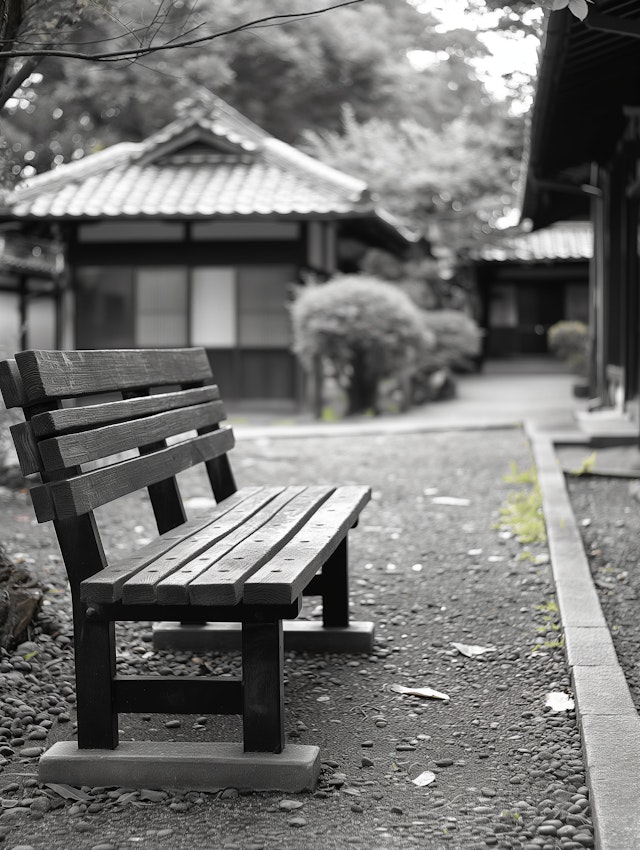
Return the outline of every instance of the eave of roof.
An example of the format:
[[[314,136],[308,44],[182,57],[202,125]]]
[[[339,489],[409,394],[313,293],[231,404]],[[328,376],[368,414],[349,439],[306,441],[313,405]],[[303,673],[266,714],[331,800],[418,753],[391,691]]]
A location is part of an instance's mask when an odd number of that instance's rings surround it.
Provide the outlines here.
[[[478,261],[488,263],[538,263],[589,260],[593,254],[593,230],[590,222],[560,222],[552,226],[528,233],[506,233],[500,240],[481,249],[478,256]]]
[[[524,166],[525,177],[520,206],[522,218],[530,218],[536,227],[564,218],[589,216],[589,195],[580,189],[587,182],[591,163],[607,164],[624,129],[623,107],[640,105],[640,39],[631,35],[619,35],[591,28],[597,23],[596,15],[582,23],[564,9],[547,15],[534,103],[530,119]],[[640,4],[626,0],[601,0],[590,9],[613,17],[635,29],[640,18]]]
[[[200,109],[178,119],[140,143],[118,143],[105,150],[30,179],[8,196],[0,218],[25,221],[74,221],[127,219],[168,220],[219,219],[368,219],[401,242],[413,241],[410,233],[380,208],[364,182],[341,172],[270,136],[223,101],[212,97],[213,107],[207,111]]]

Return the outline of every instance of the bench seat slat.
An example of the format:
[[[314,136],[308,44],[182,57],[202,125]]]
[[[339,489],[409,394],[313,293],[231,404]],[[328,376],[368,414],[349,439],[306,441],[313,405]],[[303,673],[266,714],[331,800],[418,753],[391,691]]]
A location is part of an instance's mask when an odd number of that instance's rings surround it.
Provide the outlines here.
[[[242,526],[235,529],[229,534],[198,556],[160,580],[154,588],[135,586],[136,580],[125,586],[122,600],[126,603],[141,600],[143,591],[145,601],[166,605],[187,605],[189,601],[187,586],[192,580],[229,552],[235,546],[243,541],[246,537],[270,522],[275,515],[305,488],[299,486],[285,487],[276,497],[247,520]]]
[[[126,580],[192,535],[198,533],[246,501],[261,493],[262,490],[272,488],[248,487],[238,491],[206,512],[201,514],[169,531],[137,550],[133,555],[119,559],[89,578],[81,582],[81,597],[85,602],[99,604],[113,603],[121,599],[123,585]]]
[[[160,554],[158,558],[146,564],[144,568],[128,576],[122,587],[122,599],[125,604],[150,604],[157,601],[156,585],[162,580],[179,570],[186,564],[191,564],[201,555],[206,556],[211,547],[222,540],[226,541],[237,535],[245,533],[245,529],[260,521],[260,517],[265,514],[269,515],[273,512],[272,503],[283,492],[283,487],[262,488],[250,497],[194,534],[181,540],[169,550]]]
[[[285,604],[298,597],[315,573],[333,552],[355,522],[361,511],[371,498],[370,488],[357,486],[344,486],[338,488],[328,501],[324,503],[309,523],[272,559],[245,582],[243,601],[247,604]]]
[[[168,478],[199,463],[221,455],[230,450],[234,444],[233,433],[228,427],[168,447],[147,455],[126,460],[61,481],[54,482],[48,486],[50,491],[57,519],[65,519],[79,516],[113,500]]]
[[[95,428],[197,404],[219,400],[220,394],[217,384],[178,392],[163,393],[130,399],[125,399],[43,412],[33,416],[30,421],[35,436],[39,438],[65,434],[89,428]]]
[[[221,401],[214,401],[161,413],[142,418],[42,440],[38,445],[44,468],[49,471],[79,465],[154,443],[169,437],[217,424],[225,417],[224,406]]]
[[[208,569],[188,584],[189,602],[196,605],[222,605],[238,603],[242,597],[244,581],[276,554],[308,522],[313,522],[314,517],[336,488],[323,486],[312,486],[289,502],[265,527],[258,529]]]
[[[68,398],[99,393],[183,384],[195,385],[211,380],[211,370],[205,349],[174,349],[154,350],[136,349],[130,350],[92,351],[50,351],[34,350],[16,353],[15,360],[19,369],[26,397],[30,403],[38,403],[49,399]]]

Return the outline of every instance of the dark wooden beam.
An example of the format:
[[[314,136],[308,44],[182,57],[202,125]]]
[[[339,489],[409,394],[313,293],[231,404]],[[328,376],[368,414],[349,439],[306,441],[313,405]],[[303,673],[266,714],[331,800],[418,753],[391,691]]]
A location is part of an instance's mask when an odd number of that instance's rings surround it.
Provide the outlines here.
[[[640,38],[640,19],[623,18],[605,14],[590,10],[584,22],[588,28],[599,31],[635,38]]]

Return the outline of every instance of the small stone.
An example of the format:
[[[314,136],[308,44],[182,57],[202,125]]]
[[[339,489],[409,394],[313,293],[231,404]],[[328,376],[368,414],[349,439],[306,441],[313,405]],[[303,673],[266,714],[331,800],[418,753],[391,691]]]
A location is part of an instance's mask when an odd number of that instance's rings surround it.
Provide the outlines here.
[[[576,833],[573,837],[573,841],[579,844],[584,847],[591,848],[595,847],[594,840],[592,835],[588,833]]]
[[[438,767],[448,767],[452,766],[454,762],[453,761],[452,759],[448,759],[444,758],[446,759],[439,759],[435,760],[435,765]]]
[[[373,767],[375,762],[371,759],[366,757],[362,757],[361,764],[363,768]]]
[[[19,752],[20,757],[29,758],[39,758],[43,751],[43,747],[25,747]]]
[[[289,819],[288,824],[291,828],[301,828],[307,826],[307,820],[303,817],[296,817]]]
[[[284,799],[279,802],[279,808],[284,811],[293,811],[298,809],[304,806],[302,802],[289,799]]]
[[[36,727],[30,731],[27,736],[27,740],[42,740],[46,739],[47,735],[47,730],[42,727]]]
[[[165,727],[169,729],[174,728],[179,728],[181,725],[181,721],[178,719],[174,719],[165,722]]]
[[[234,788],[227,788],[221,793],[220,798],[223,799],[230,799],[235,798],[239,796],[239,791]]]
[[[539,835],[546,836],[557,836],[557,829],[555,825],[545,822],[538,827],[537,832]]]
[[[401,807],[397,806],[393,806],[390,808],[390,812],[394,814],[401,815],[403,814],[403,810]]]

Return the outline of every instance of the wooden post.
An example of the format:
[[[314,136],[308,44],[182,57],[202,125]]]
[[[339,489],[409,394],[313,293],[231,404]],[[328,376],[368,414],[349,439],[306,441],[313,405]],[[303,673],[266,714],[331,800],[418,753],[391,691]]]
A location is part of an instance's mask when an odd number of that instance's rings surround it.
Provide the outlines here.
[[[328,627],[347,627],[349,623],[348,561],[348,547],[346,535],[322,568],[323,585],[323,626]]]
[[[244,752],[258,752],[281,753],[285,746],[284,729],[284,704],[283,677],[284,657],[282,620],[242,624],[243,708]]]
[[[118,744],[118,722],[115,704],[114,684],[115,670],[115,631],[113,623],[96,621],[87,615],[86,604],[80,599],[80,582],[107,565],[93,514],[89,513],[74,520],[56,520],[54,524],[70,581],[73,607],[76,689],[76,700],[78,723],[78,747],[83,748],[96,748],[115,749]]]

